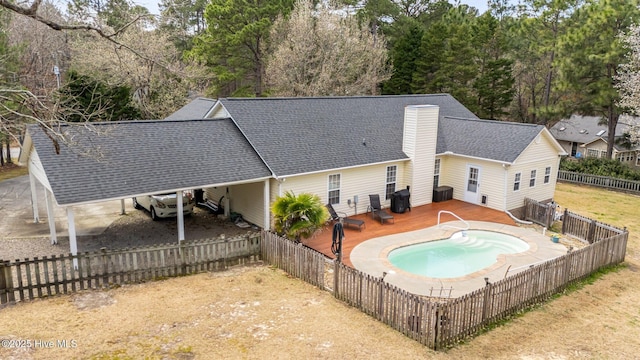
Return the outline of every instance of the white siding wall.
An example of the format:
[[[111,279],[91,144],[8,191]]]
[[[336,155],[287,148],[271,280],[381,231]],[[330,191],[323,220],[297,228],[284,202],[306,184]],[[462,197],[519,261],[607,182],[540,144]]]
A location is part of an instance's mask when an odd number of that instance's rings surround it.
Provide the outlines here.
[[[411,163],[406,166],[406,170],[405,180],[411,187],[411,200],[412,206],[417,206],[431,203],[433,190],[433,180],[435,156],[437,137],[439,107],[430,105],[422,105],[418,106],[409,106],[405,108],[405,113],[403,139],[403,151],[411,158]]]
[[[241,214],[245,220],[260,227],[264,227],[264,203],[263,198],[264,182],[251,183],[229,186],[229,194],[226,193],[227,186],[205,189],[205,198],[218,202],[222,196],[228,197],[230,211],[236,212]]]
[[[541,201],[552,199],[554,195],[560,158],[557,151],[548,137],[541,135],[528,146],[509,169],[509,176],[507,184],[507,196],[506,209],[509,210],[518,208],[524,206],[524,198],[526,197]],[[517,172],[521,172],[521,182],[519,191],[513,191],[515,175]],[[531,170],[536,170],[536,182],[534,187],[529,187]],[[549,183],[544,184],[545,168],[551,166],[551,174]]]
[[[220,107],[210,115],[209,118],[225,118],[230,117],[229,113],[221,106],[219,106]]]
[[[296,194],[305,192],[319,195],[324,205],[328,202],[328,175],[341,174],[340,199],[340,203],[333,205],[336,211],[343,212],[352,215],[356,213],[360,214],[366,212],[369,202],[369,194],[378,194],[384,206],[389,206],[391,201],[385,201],[386,179],[386,168],[390,165],[397,165],[397,177],[396,190],[405,189],[407,184],[403,182],[405,165],[401,162],[397,163],[382,164],[355,168],[324,172],[316,174],[290,177],[280,183],[282,194],[286,191],[292,191]],[[357,207],[353,205],[354,196],[358,196],[358,202]],[[272,188],[276,188],[272,193],[277,195],[277,183],[272,185]],[[352,202],[350,207],[347,202],[349,198]],[[275,201],[275,197],[271,197],[271,202]]]
[[[471,165],[480,168],[479,189],[479,194],[487,196],[487,206],[493,209],[504,211],[505,197],[504,193],[505,175],[506,171],[500,163],[493,162],[450,155],[441,156],[440,186],[449,186],[453,187],[453,198],[457,200],[464,201],[464,194],[466,186],[467,174],[467,165]],[[477,202],[480,206],[480,197]]]

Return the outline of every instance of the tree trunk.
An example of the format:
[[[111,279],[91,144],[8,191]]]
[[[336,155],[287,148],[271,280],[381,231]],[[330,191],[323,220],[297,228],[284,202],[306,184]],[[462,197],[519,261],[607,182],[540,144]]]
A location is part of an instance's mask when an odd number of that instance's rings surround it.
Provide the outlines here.
[[[11,156],[11,150],[10,145],[11,141],[9,136],[7,136],[6,141],[6,145],[7,161],[6,159],[7,164],[12,164],[13,162]]]

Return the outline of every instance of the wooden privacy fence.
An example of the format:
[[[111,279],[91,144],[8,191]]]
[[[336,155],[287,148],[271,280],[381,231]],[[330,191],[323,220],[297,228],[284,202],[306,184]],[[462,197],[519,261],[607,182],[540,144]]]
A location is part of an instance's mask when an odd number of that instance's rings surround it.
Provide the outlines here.
[[[436,350],[445,348],[476,334],[489,325],[509,317],[528,307],[547,300],[567,287],[604,267],[618,264],[624,261],[629,232],[583,218],[585,224],[596,224],[591,245],[557,258],[539,264],[456,299],[435,299],[413,294],[385,282],[383,277],[376,277],[335,262],[333,266],[334,275],[333,292],[334,297],[358,309],[422,344]],[[291,274],[322,288],[320,272],[325,262],[324,255],[272,234],[264,233],[261,255],[266,262],[279,267]]]
[[[591,244],[600,239],[605,239],[619,234],[623,232],[627,232],[626,227],[622,230],[610,225],[593,220],[572,212],[567,209],[565,209],[562,222],[562,233],[576,237],[585,241]]]
[[[540,225],[547,228],[550,228],[555,218],[556,204],[552,202],[550,203],[542,203],[535,200],[529,198],[525,198],[525,220],[531,221]]]
[[[227,239],[210,239],[138,248],[103,251],[73,255],[64,255],[12,261],[0,261],[0,304],[10,303],[86,289],[102,287],[184,275],[205,271],[224,269],[228,266],[258,261],[260,252],[260,233]],[[74,260],[78,263],[75,267]]]
[[[282,238],[277,235],[270,232],[262,231],[261,253],[261,257],[264,262],[277,267],[288,273],[324,290],[326,289],[327,282],[325,280],[326,271],[325,266],[327,259],[324,255],[310,248],[304,246],[300,243],[295,243],[290,240]]]
[[[560,181],[588,185],[626,192],[640,193],[640,181],[636,181],[616,178],[603,176],[579,173],[559,170],[557,180]]]

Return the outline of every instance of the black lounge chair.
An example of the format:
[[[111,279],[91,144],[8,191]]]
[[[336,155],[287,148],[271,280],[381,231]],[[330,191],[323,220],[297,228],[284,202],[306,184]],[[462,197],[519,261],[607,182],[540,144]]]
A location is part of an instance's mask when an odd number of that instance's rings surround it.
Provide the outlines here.
[[[340,221],[346,226],[353,226],[357,227],[361,232],[363,225],[364,227],[365,223],[363,220],[354,219],[347,217],[346,213],[340,213],[344,215],[340,217],[331,204],[326,204],[326,208],[327,208],[331,217],[331,220],[336,221]]]
[[[368,207],[367,211],[371,211],[372,215],[372,218],[378,217],[383,225],[386,220],[391,220],[395,221],[393,216],[384,210],[381,204],[379,194],[372,194],[374,195],[369,195],[370,203]]]

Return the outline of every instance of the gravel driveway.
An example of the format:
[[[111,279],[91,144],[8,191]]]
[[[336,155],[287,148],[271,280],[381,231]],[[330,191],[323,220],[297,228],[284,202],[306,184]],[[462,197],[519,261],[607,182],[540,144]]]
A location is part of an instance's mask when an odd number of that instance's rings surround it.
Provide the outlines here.
[[[49,228],[44,197],[44,191],[40,185],[37,190],[40,222],[34,223],[31,204],[31,194],[28,175],[0,182],[0,260],[11,260],[65,254],[69,253],[68,229],[65,209],[55,206],[54,212],[58,241],[57,245],[50,245]],[[129,198],[125,202],[125,214],[121,215],[121,204],[119,200],[73,207],[75,217],[79,252],[90,252],[101,248],[116,249],[177,242],[177,219],[164,219],[153,222],[147,212],[134,209]],[[228,237],[243,234],[253,230],[239,228],[229,221],[218,217],[204,209],[196,208],[193,214],[185,218],[185,239],[190,240],[217,237],[224,233]]]

